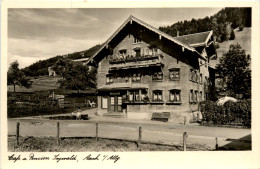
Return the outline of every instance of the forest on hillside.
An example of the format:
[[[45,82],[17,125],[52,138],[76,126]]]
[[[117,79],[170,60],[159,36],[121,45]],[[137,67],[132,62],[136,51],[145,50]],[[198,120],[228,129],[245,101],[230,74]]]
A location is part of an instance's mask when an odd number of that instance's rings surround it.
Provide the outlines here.
[[[48,75],[48,67],[52,66],[60,59],[64,57],[60,55],[44,60],[41,60],[23,69],[22,68],[22,72],[24,72],[26,76],[35,77],[41,76]],[[79,59],[84,57],[85,58],[91,57],[93,55],[100,49],[100,45],[95,45],[95,46],[90,48],[90,49],[84,51],[72,53],[64,56],[66,56],[66,58],[74,60],[75,59]]]
[[[179,31],[179,35],[185,35],[195,33],[208,31],[213,30],[214,34],[214,36],[217,42],[222,42],[230,39],[230,37],[232,30],[240,26],[240,30],[243,30],[243,27],[251,27],[251,8],[224,8],[214,15],[209,17],[207,15],[205,18],[201,19],[193,19],[189,21],[186,20],[177,22],[170,26],[159,27],[159,31],[160,30],[174,37],[177,35],[177,31]]]

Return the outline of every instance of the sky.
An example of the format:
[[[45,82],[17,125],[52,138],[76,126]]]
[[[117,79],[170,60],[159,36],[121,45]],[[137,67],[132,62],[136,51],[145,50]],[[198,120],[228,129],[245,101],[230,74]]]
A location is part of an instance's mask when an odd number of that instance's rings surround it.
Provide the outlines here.
[[[218,12],[222,8],[116,8],[108,8],[104,9],[96,8],[73,8],[55,9],[51,8],[48,9],[16,8],[8,9],[8,65],[17,59],[21,69],[40,60],[44,60],[56,56],[85,50],[97,44],[101,44],[106,41],[127,18],[132,15],[157,28],[161,26],[168,26],[180,21],[202,18],[213,15]]]

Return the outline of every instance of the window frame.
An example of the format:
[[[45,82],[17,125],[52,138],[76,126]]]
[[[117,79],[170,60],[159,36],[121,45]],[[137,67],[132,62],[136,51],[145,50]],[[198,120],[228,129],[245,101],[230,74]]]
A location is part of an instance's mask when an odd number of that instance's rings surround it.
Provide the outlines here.
[[[132,77],[131,78],[132,82],[135,83],[141,83],[141,74],[139,73],[135,74],[134,73]]]
[[[175,89],[171,89],[173,90],[169,90],[169,101],[172,102],[181,102],[181,90]],[[172,101],[171,96],[174,95],[174,99]],[[177,92],[179,96],[179,99],[177,99]]]
[[[106,84],[110,84],[114,83],[114,79],[111,75],[107,75],[106,78]]]
[[[133,101],[133,102],[138,101],[140,101],[140,97],[141,99],[139,92],[139,90],[130,90],[129,93],[129,101]],[[130,100],[130,96],[132,95],[132,97],[133,95],[132,100]]]
[[[163,72],[154,72],[152,75],[152,81],[163,81]],[[161,74],[161,78],[157,78],[159,77],[159,74]]]
[[[198,103],[198,91],[196,89],[194,92],[194,97],[193,101],[194,103]]]
[[[163,101],[163,91],[161,90],[153,90],[153,94],[152,92],[153,96],[152,94],[153,98],[152,96],[152,101]],[[157,99],[160,98],[157,96],[161,96],[161,99]],[[156,100],[155,98],[156,95]]]
[[[203,79],[202,81],[203,77],[202,73],[200,73],[199,79],[199,83],[202,84],[203,83]]]
[[[108,109],[108,97],[106,96],[101,96],[101,109]],[[104,107],[103,103],[104,103],[103,99],[106,98],[106,107]]]
[[[190,103],[194,103],[194,90],[192,88],[189,92],[189,101]]]
[[[180,79],[180,68],[171,68],[173,69],[169,69],[169,80],[174,81],[179,81]],[[175,77],[171,78],[171,73],[173,73],[174,72],[178,72],[178,78]]]

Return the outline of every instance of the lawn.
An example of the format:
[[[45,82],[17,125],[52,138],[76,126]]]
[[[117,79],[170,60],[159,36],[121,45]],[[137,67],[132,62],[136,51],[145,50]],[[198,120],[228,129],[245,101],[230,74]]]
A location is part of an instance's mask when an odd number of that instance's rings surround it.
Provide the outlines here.
[[[112,152],[139,151],[183,151],[182,146],[178,145],[167,145],[148,143],[143,143],[138,145],[137,142],[133,141],[121,140],[111,139],[99,138],[98,143],[95,138],[62,138],[58,147],[56,138],[52,137],[20,137],[20,144],[18,147],[16,144],[15,137],[8,137],[8,150],[11,152],[84,152],[86,151],[103,152],[107,151]],[[196,144],[187,145],[187,151],[207,151],[212,149],[203,145]]]
[[[235,38],[234,40],[230,40],[219,43],[219,47],[220,48],[216,49],[218,57],[218,59],[216,60],[211,60],[210,63],[211,61],[210,65],[214,67],[219,61],[217,60],[222,57],[223,53],[226,53],[229,49],[230,45],[234,44],[238,44],[237,43],[241,45],[242,49],[244,49],[246,53],[247,54],[251,55],[251,27],[245,27],[243,31],[239,31],[237,27],[234,31],[235,33]]]

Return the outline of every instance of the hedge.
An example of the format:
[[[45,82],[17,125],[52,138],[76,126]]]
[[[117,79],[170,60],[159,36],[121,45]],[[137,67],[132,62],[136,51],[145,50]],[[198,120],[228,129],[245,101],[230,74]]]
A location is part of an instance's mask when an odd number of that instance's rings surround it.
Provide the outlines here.
[[[238,102],[228,102],[226,103],[222,106],[218,106],[215,102],[211,101],[204,101],[200,103],[200,108],[202,115],[202,125],[242,125],[242,126],[250,128],[251,126],[251,101],[250,99],[248,100],[242,100]]]

